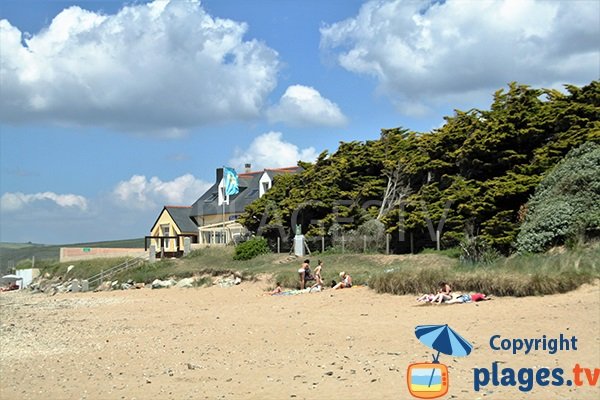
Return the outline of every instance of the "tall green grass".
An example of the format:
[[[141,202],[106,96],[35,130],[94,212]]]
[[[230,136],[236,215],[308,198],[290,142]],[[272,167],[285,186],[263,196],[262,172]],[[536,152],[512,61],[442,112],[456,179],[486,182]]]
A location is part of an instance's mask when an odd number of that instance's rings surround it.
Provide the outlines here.
[[[441,281],[449,282],[455,291],[479,292],[501,296],[526,296],[562,293],[573,290],[586,283],[591,283],[600,277],[600,249],[596,247],[557,254],[546,254],[515,256],[500,259],[493,263],[485,266],[458,264],[454,267],[404,268],[393,272],[376,274],[370,281],[370,286],[379,293],[407,294],[434,293]]]

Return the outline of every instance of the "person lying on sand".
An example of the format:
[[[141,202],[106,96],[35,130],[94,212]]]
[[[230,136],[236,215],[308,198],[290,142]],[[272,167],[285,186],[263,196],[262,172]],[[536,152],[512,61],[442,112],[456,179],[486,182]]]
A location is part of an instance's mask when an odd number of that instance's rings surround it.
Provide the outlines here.
[[[349,288],[353,287],[352,286],[352,279],[350,275],[345,273],[346,272],[340,272],[339,277],[340,275],[341,282],[338,283],[332,288],[336,290],[338,289]]]
[[[492,297],[482,293],[474,293],[472,294],[463,294],[459,295],[452,299],[448,301],[446,301],[446,304],[456,304],[461,303],[474,302],[492,300]]]
[[[436,296],[435,294],[423,294],[423,295],[417,298],[416,300],[419,302],[432,302]]]

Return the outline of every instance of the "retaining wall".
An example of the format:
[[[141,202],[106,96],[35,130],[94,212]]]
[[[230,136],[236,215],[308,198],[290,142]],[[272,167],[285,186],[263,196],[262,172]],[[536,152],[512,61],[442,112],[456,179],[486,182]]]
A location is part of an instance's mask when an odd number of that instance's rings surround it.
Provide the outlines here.
[[[138,248],[96,248],[88,247],[76,248],[64,247],[60,249],[60,262],[65,262],[89,259],[100,258],[134,257],[138,257],[147,255],[147,253],[144,249]]]

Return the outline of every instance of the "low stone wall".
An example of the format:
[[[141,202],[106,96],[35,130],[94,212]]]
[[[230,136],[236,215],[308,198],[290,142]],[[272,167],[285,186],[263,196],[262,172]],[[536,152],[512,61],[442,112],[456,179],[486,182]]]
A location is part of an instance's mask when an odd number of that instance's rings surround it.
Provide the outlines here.
[[[75,248],[65,247],[60,249],[60,262],[65,262],[89,259],[100,258],[134,257],[138,257],[147,255],[147,253],[144,249],[138,248],[97,248],[87,247]]]

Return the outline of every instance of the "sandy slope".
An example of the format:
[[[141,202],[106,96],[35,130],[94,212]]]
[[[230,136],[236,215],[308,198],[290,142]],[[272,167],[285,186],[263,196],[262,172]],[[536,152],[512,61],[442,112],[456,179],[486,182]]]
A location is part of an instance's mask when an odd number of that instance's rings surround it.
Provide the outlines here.
[[[232,288],[137,290],[90,294],[61,294],[54,296],[5,293],[0,294],[1,314],[0,399],[151,399],[253,398],[260,399],[410,399],[406,383],[406,369],[409,363],[429,360],[431,352],[416,339],[413,332],[416,325],[448,323],[476,347],[468,358],[440,357],[450,370],[450,388],[447,399],[595,399],[600,397],[600,382],[594,387],[535,387],[526,395],[514,387],[487,387],[479,392],[473,391],[474,367],[491,367],[492,361],[501,361],[500,368],[559,367],[570,371],[576,362],[585,367],[600,368],[600,285],[588,285],[572,293],[535,298],[502,298],[483,303],[447,306],[417,305],[413,297],[379,295],[365,288],[281,297],[261,295],[264,285],[246,283]],[[489,346],[490,337],[495,334],[510,338],[558,337],[561,333],[578,338],[578,350],[561,352],[551,355],[542,351],[516,356],[504,351],[492,351]]]

